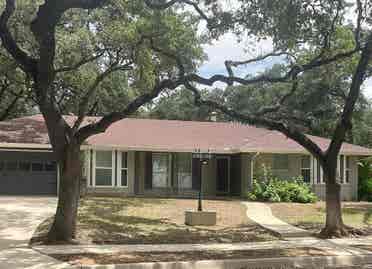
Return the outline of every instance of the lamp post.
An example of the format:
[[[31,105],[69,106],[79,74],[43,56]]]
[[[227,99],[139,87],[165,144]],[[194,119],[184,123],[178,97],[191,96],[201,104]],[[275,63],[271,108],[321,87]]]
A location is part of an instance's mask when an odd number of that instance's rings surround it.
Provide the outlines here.
[[[211,158],[212,157],[211,152],[208,148],[208,150],[206,153],[202,153],[200,149],[195,149],[194,153],[193,154],[193,158],[198,159],[199,161],[199,166],[200,182],[198,198],[198,211],[202,211],[202,166],[204,165],[208,165],[209,161]]]

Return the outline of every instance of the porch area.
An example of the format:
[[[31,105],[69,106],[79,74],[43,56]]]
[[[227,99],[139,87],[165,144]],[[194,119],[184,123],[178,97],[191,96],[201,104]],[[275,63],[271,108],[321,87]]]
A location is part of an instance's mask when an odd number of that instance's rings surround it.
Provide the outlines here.
[[[136,152],[135,155],[136,171],[137,171],[134,184],[134,194],[139,195],[169,197],[197,197],[201,189],[203,197],[225,197],[240,196],[242,193],[242,181],[248,181],[248,178],[243,179],[241,154],[212,154],[210,159],[203,161],[198,158],[193,158],[192,153],[170,153],[148,152]]]
[[[309,155],[303,154],[246,153],[228,154],[213,153],[208,160],[202,162],[197,158],[193,158],[193,154],[189,152],[170,152],[132,151],[92,149],[84,152],[85,162],[83,174],[86,181],[87,192],[96,194],[130,196],[175,197],[197,197],[200,189],[204,198],[233,197],[241,197],[251,190],[253,179],[266,180],[269,172],[273,176],[283,180],[300,177],[312,186],[314,191],[322,201],[325,197],[325,180],[320,166],[316,159]],[[340,176],[342,200],[353,200],[357,199],[358,173],[358,157],[341,155],[339,159],[338,166]]]

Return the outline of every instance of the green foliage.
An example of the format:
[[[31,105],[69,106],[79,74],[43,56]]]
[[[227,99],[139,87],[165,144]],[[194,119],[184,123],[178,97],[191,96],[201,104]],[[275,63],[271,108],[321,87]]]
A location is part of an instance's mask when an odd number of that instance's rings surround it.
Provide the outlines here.
[[[263,181],[262,177],[260,181],[254,180],[252,187],[252,191],[246,194],[246,198],[253,201],[272,202],[286,202],[309,203],[313,203],[317,201],[317,197],[312,191],[309,185],[303,182],[302,178],[295,178],[288,180],[282,180],[274,177],[270,177],[267,181]]]
[[[358,196],[360,200],[365,200],[371,202],[372,202],[372,159],[370,158],[364,160],[360,162],[359,167],[358,191]]]

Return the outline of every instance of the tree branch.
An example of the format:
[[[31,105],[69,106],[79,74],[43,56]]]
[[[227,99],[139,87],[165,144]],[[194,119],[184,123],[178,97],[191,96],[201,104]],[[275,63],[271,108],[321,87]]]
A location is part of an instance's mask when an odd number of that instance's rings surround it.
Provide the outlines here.
[[[124,110],[117,112],[113,112],[105,116],[100,120],[98,122],[87,125],[81,128],[77,131],[76,136],[79,142],[82,143],[90,136],[104,132],[111,124],[117,121],[125,118],[136,111],[143,105],[151,101],[159,95],[163,90],[168,89],[174,89],[183,84],[184,80],[182,78],[175,80],[165,79],[155,85],[151,92],[143,94],[139,96],[129,103]]]
[[[67,66],[59,68],[55,70],[55,73],[68,72],[73,71],[77,69],[86,64],[98,59],[99,58],[106,52],[104,51],[102,51],[98,53],[98,54],[91,57],[86,58],[82,59],[76,63],[70,66]]]
[[[255,58],[243,61],[230,61],[232,60],[225,61],[225,66],[229,76],[233,77],[234,75],[232,68],[233,67],[237,67],[241,65],[246,65],[252,63],[258,62],[266,59],[270,57],[275,57],[285,55],[289,56],[295,59],[295,56],[287,52],[272,52],[262,55],[259,56]]]
[[[151,8],[161,10],[169,8],[174,5],[178,3],[182,4],[181,3],[192,6],[197,13],[198,13],[200,17],[206,21],[209,26],[212,24],[212,20],[203,12],[196,2],[188,0],[171,0],[167,2],[163,2],[159,1],[160,2],[155,3],[155,1],[149,0],[145,0],[146,5]]]
[[[78,117],[74,124],[73,129],[72,127],[74,133],[78,128],[79,128],[85,117],[86,112],[88,108],[90,99],[91,97],[94,93],[101,82],[111,74],[117,71],[122,71],[129,70],[133,69],[131,67],[132,63],[131,62],[124,65],[117,65],[117,63],[115,63],[109,67],[106,71],[98,75],[93,83],[89,88],[84,96],[80,102],[79,106]]]
[[[15,0],[6,0],[6,5],[0,17],[0,37],[2,41],[2,45],[20,66],[23,71],[35,77],[36,75],[37,64],[37,60],[31,57],[17,45],[17,44],[9,30],[8,26],[8,22],[15,10]]]
[[[372,32],[368,35],[367,43],[363,50],[360,58],[355,72],[353,76],[351,85],[341,117],[341,119],[337,125],[333,135],[332,141],[327,151],[327,156],[330,161],[335,155],[337,155],[344,141],[346,133],[352,128],[351,120],[355,105],[360,95],[360,89],[366,77],[367,72],[369,63],[372,58]]]
[[[233,76],[218,75],[214,75],[208,79],[197,74],[191,74],[186,76],[186,80],[197,83],[210,86],[217,82],[221,82],[231,86],[234,83],[238,83],[244,85],[248,85],[257,83],[262,82],[275,83],[282,82],[286,82],[290,79],[297,77],[301,73],[325,65],[350,57],[361,50],[357,48],[350,51],[337,54],[329,58],[323,59],[317,59],[303,65],[294,65],[287,73],[280,77],[272,77],[264,74],[251,78],[244,78]]]
[[[286,125],[286,124],[276,121],[271,120],[263,117],[258,117],[250,115],[245,115],[238,112],[220,104],[214,101],[208,100],[203,100],[200,93],[196,88],[186,81],[184,84],[187,89],[191,91],[194,95],[195,99],[195,104],[199,106],[204,105],[211,107],[218,110],[227,115],[244,123],[254,125],[259,125],[264,126],[271,130],[275,130],[280,132],[286,136],[292,139],[301,145],[317,158],[323,160],[324,158],[324,154],[320,147],[304,134],[297,130],[295,127]]]

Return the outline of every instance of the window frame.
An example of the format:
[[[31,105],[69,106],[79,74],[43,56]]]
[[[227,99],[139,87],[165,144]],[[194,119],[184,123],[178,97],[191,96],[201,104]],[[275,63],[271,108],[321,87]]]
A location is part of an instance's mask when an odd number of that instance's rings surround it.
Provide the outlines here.
[[[128,158],[129,156],[128,151],[118,151],[117,158],[117,182],[116,187],[122,188],[126,188],[126,190],[129,186],[129,163]],[[127,182],[126,186],[122,185],[122,171],[125,170],[126,170],[127,178]],[[122,165],[122,158],[123,154],[126,154],[127,166],[128,167],[123,168]]]
[[[93,175],[93,187],[100,188],[110,188],[115,187],[115,151],[113,150],[108,150],[100,149],[98,150],[94,150],[93,153],[93,161],[92,159],[94,169],[92,169]],[[96,170],[98,169],[104,169],[108,170],[111,169],[111,185],[97,185],[96,182]],[[106,152],[111,152],[111,167],[105,167],[97,166],[96,163],[96,158],[97,152]]]
[[[185,190],[186,191],[193,190],[192,186],[193,168],[192,153],[184,152],[178,152],[174,153],[174,158],[171,160],[175,163],[171,166],[174,166],[174,172],[173,176],[175,177],[176,185],[178,190],[181,191]],[[180,184],[179,177],[179,156],[181,155],[187,155],[189,159],[190,163],[189,165],[190,169],[190,173],[191,187],[189,188],[181,188],[179,182]],[[176,186],[171,186],[174,187]]]
[[[351,184],[352,169],[351,166],[351,157],[346,155],[344,155],[344,175],[342,184],[348,185],[346,184]],[[348,162],[350,166],[348,168]],[[347,176],[347,175],[349,175],[349,179]],[[347,177],[348,178],[348,182],[347,179]]]
[[[167,189],[172,188],[172,164],[173,162],[171,153],[163,152],[152,152],[152,189]],[[154,181],[154,166],[153,168],[154,160],[154,156],[156,155],[163,155],[167,157],[167,163],[166,174],[166,185],[165,187],[161,187],[155,186]]]
[[[309,171],[309,180],[307,183],[304,178],[303,179],[305,183],[311,184],[312,182],[312,159],[310,155],[302,155],[301,158],[301,165],[300,170],[302,178],[303,177],[303,173],[302,175],[303,170],[305,170]],[[303,158],[309,158],[309,167],[303,167]]]
[[[312,184],[316,185],[320,185],[325,184],[323,172],[323,168],[322,167],[318,161],[317,158],[313,157],[312,158],[312,169],[313,173],[312,174],[313,182]],[[319,177],[319,181],[318,183],[318,179]]]

